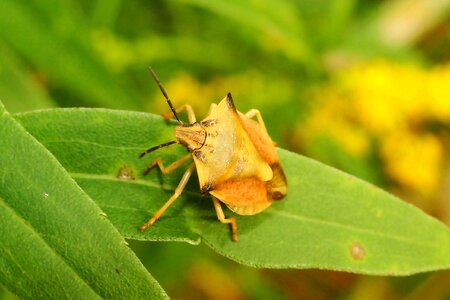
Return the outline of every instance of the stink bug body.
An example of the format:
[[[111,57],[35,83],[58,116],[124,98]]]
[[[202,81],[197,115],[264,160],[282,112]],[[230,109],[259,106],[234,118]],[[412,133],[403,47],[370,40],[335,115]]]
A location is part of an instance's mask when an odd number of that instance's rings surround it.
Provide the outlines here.
[[[261,212],[274,202],[283,199],[287,193],[287,182],[276,153],[274,144],[267,132],[261,116],[258,110],[253,109],[244,114],[236,110],[232,97],[230,93],[217,104],[212,104],[208,116],[203,120],[198,122],[192,109],[189,105],[184,105],[175,110],[159,80],[153,70],[149,68],[152,75],[162,92],[172,112],[163,116],[168,120],[174,116],[179,123],[175,130],[175,140],[151,148],[142,153],[140,157],[160,148],[177,143],[186,147],[189,153],[165,168],[160,158],[152,162],[144,172],[146,174],[157,165],[163,174],[168,174],[192,158],[194,162],[189,165],[173,195],[153,216],[149,221],[140,227],[141,232],[152,225],[177,198],[183,190],[192,173],[196,169],[202,194],[207,192],[211,195],[216,213],[220,222],[229,223],[231,227],[233,240],[237,242],[237,231],[235,218],[226,218],[220,205],[221,201],[232,211],[241,215],[251,215]],[[189,120],[188,124],[182,122],[176,114],[182,111],[186,111]],[[255,116],[257,121],[252,120]]]

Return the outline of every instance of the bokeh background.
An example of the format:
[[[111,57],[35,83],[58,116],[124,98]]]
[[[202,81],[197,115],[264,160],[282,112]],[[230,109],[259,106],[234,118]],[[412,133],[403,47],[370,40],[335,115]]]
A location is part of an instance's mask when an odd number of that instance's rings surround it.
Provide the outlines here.
[[[169,111],[165,102],[149,74],[146,66],[151,65],[158,74],[175,105],[190,103],[200,116],[204,116],[211,102],[218,102],[228,91],[232,93],[239,110],[260,109],[273,138],[279,146],[308,156],[353,174],[386,189],[450,225],[450,0],[206,0],[134,1],[112,0],[46,0],[1,0],[0,5],[0,98],[11,113],[43,108],[81,106],[146,111],[158,114]],[[177,243],[130,243],[150,271],[173,298],[184,299],[450,299],[450,273],[445,271],[400,278],[387,278],[317,270],[258,270],[241,266],[217,255],[204,246],[193,246]],[[0,287],[0,299],[14,299],[13,295]]]

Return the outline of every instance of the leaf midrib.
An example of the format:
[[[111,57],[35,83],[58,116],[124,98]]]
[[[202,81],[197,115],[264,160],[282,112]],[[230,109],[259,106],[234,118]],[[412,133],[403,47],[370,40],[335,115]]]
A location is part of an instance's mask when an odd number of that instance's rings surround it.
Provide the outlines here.
[[[135,147],[115,146],[90,141],[73,139],[47,139],[49,140],[45,140],[45,144],[50,144],[61,143],[59,144],[73,143],[87,145],[94,145],[100,147],[112,149],[123,150],[131,150],[142,151],[146,149],[147,148],[141,147]]]
[[[111,175],[105,174],[93,174],[83,173],[69,172],[70,175],[75,179],[79,178],[82,179],[105,180],[105,181],[118,182],[130,184],[140,185],[164,190],[175,190],[176,186],[172,185],[165,184],[161,185],[162,184],[157,184],[151,181],[139,179],[128,180],[124,179],[119,179]],[[183,193],[184,193],[196,196],[201,196],[201,194],[199,193],[188,190],[184,190]]]

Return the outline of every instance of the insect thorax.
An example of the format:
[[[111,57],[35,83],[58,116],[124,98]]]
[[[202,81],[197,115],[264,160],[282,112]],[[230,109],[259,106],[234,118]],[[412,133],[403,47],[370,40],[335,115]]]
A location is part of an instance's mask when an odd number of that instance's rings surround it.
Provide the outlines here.
[[[189,152],[199,149],[205,144],[206,138],[206,133],[204,129],[200,125],[198,122],[191,124],[186,124],[180,125],[175,128],[175,135],[178,142],[187,148]]]

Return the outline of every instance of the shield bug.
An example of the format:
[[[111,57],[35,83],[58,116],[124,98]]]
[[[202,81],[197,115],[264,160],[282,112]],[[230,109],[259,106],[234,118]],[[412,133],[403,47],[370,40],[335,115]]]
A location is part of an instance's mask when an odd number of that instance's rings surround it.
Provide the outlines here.
[[[170,108],[172,113],[162,115],[167,121],[174,117],[180,123],[175,129],[175,140],[147,149],[140,157],[161,148],[174,144],[181,144],[190,152],[165,168],[160,158],[156,158],[144,171],[144,175],[157,165],[163,174],[168,174],[182,165],[189,160],[193,159],[184,174],[174,193],[169,199],[153,216],[149,221],[140,227],[141,232],[151,226],[180,195],[193,172],[197,172],[201,193],[210,193],[219,222],[231,224],[232,239],[237,242],[237,229],[235,217],[226,218],[221,206],[220,202],[224,203],[230,210],[240,215],[254,215],[264,210],[274,202],[283,199],[287,193],[287,181],[278,159],[274,143],[268,135],[260,111],[253,109],[244,114],[236,110],[231,94],[229,93],[217,104],[212,104],[207,117],[201,121],[197,121],[192,107],[186,104],[177,109],[174,108],[167,94],[154,71],[149,68],[151,74],[158,85]],[[182,122],[177,114],[186,111],[189,123]],[[256,121],[251,118],[256,117]]]

